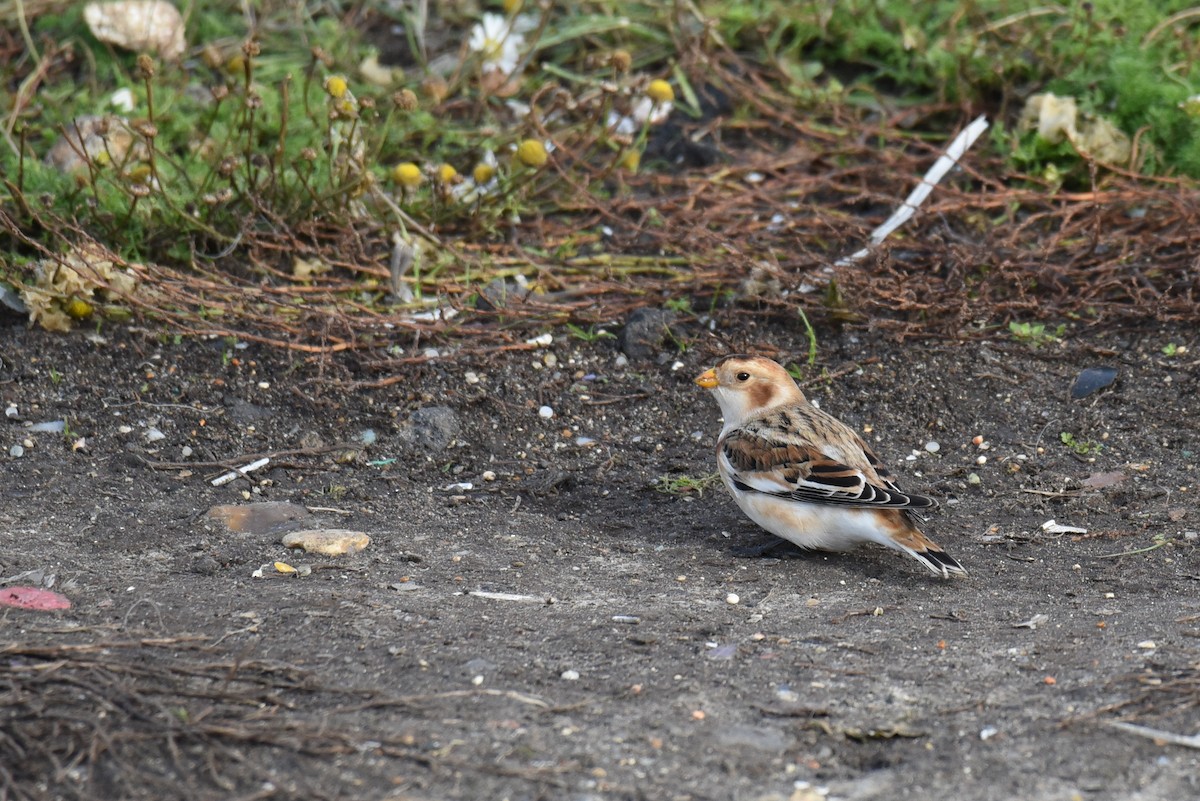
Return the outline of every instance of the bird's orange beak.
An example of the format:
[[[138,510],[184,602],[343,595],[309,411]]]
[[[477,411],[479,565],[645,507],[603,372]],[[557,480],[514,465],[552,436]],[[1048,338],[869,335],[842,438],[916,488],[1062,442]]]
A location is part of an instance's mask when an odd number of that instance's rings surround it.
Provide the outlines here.
[[[694,380],[696,384],[706,389],[712,389],[718,386],[718,379],[714,369],[709,369],[700,375]]]

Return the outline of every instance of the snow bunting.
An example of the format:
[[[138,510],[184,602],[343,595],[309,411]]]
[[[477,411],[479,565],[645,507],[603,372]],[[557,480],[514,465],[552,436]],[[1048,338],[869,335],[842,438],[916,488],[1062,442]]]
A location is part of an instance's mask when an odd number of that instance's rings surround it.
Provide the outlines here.
[[[695,383],[711,391],[722,409],[725,421],[716,446],[720,476],[739,507],[753,521],[771,533],[806,549],[842,551],[870,541],[908,553],[938,575],[965,574],[965,569],[918,529],[916,510],[936,508],[935,499],[899,491],[893,477],[864,439],[842,422],[811,405],[790,375],[778,364],[766,358],[736,355],[727,357],[695,379]]]

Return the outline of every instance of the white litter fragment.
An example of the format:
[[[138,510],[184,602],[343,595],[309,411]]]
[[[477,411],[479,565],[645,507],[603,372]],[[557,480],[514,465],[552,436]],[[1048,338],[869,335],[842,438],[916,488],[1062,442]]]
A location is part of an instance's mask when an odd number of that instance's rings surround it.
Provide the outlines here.
[[[895,230],[910,219],[936,186],[989,126],[986,116],[980,115],[961,132],[927,172],[921,181],[895,213],[871,234],[868,246],[838,261],[835,266],[841,267],[855,263],[866,257],[872,248],[879,245]]]
[[[1055,519],[1049,519],[1041,525],[1042,530],[1047,533],[1058,534],[1064,534],[1073,533],[1082,534],[1087,533],[1088,529],[1084,528],[1058,524]]]
[[[1027,628],[1032,630],[1036,630],[1038,626],[1048,622],[1049,618],[1048,615],[1038,613],[1034,615],[1029,619],[1021,623],[1013,624],[1012,628]]]
[[[538,603],[545,604],[550,603],[554,600],[549,597],[510,593],[482,591],[468,591],[466,594],[470,596],[491,600]]]
[[[1185,747],[1200,749],[1200,734],[1190,736],[1182,735],[1120,721],[1111,721],[1106,724],[1113,728],[1143,737]]]
[[[536,337],[526,340],[524,344],[535,346],[545,347],[551,345],[553,341],[553,336],[549,333],[545,333]]]
[[[472,482],[457,482],[446,485],[443,489],[445,491],[452,492],[456,492],[472,490],[474,487]]]
[[[210,482],[212,486],[221,486],[247,474],[262,468],[270,462],[270,457],[264,457],[244,466],[224,474],[214,479]]]

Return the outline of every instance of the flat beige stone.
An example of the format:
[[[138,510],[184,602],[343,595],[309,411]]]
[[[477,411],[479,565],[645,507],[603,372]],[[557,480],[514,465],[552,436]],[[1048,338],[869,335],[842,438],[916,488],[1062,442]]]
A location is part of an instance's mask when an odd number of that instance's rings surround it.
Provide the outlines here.
[[[290,532],[282,538],[282,544],[289,548],[300,548],[307,552],[333,556],[355,553],[364,549],[370,544],[370,537],[365,533],[357,531],[340,529],[315,529]]]

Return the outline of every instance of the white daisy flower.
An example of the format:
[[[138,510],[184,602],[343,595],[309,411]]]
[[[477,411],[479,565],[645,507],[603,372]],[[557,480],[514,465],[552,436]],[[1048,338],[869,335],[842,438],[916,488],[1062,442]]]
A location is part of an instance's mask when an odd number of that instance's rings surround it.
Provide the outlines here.
[[[468,45],[470,49],[482,55],[484,71],[496,71],[508,76],[517,67],[520,49],[524,43],[524,35],[512,29],[511,22],[501,15],[492,13],[485,13],[480,23],[476,24],[472,30]]]

